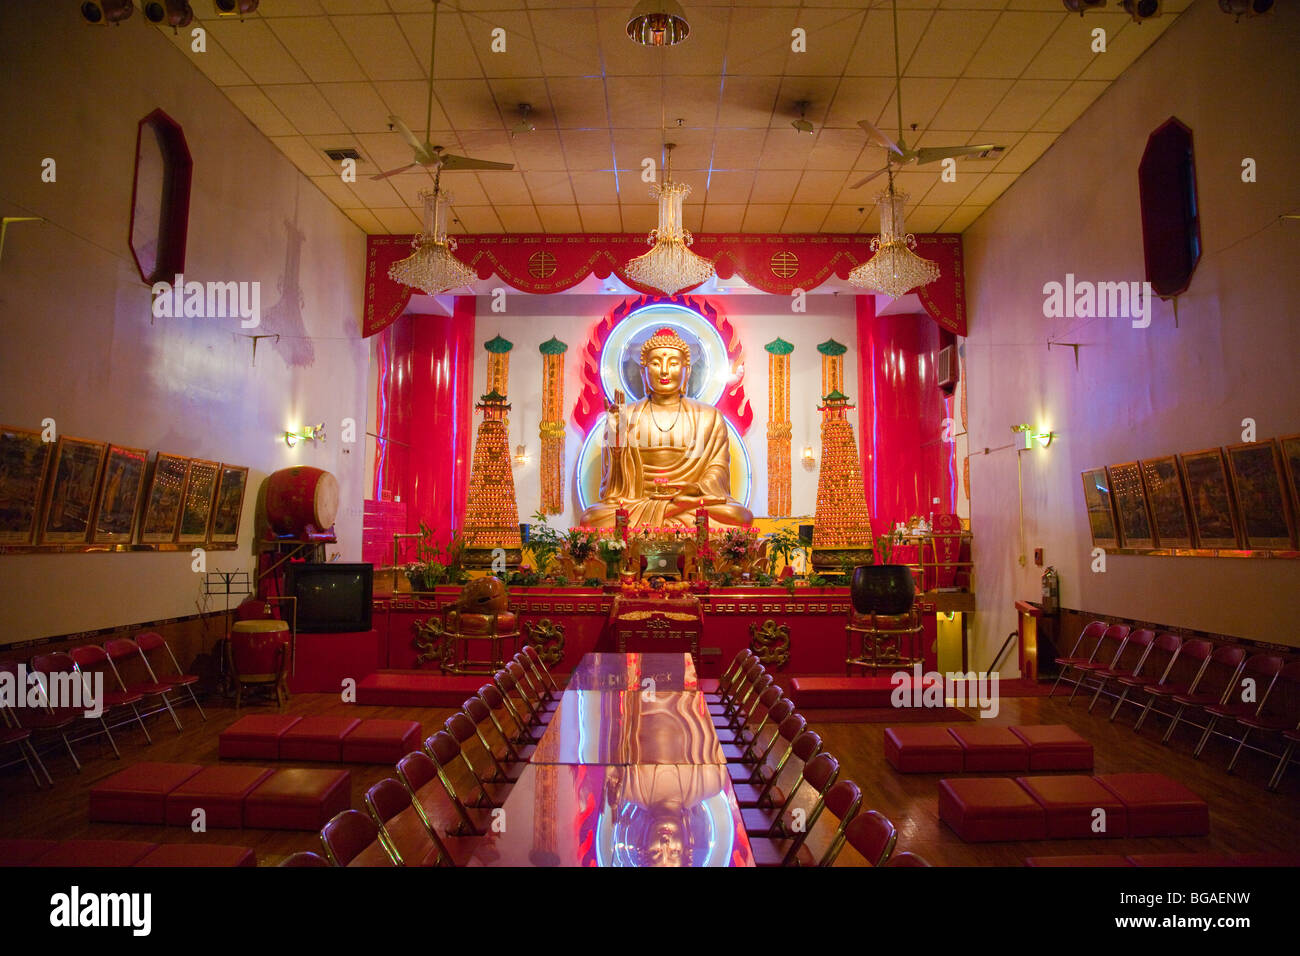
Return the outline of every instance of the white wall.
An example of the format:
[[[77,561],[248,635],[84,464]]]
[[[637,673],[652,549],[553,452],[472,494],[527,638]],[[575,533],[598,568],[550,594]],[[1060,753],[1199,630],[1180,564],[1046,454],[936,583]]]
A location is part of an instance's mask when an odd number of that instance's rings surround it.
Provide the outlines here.
[[[209,569],[252,569],[253,505],[266,474],[297,463],[331,470],[340,481],[339,544],[328,547],[346,560],[359,559],[368,349],[359,336],[365,237],[242,116],[160,31],[137,15],[120,27],[90,28],[81,21],[75,2],[0,5],[0,57],[8,74],[0,114],[6,147],[0,151],[0,199],[4,215],[39,215],[49,222],[10,227],[0,265],[0,311],[4,356],[0,388],[0,420],[29,428],[52,416],[64,434],[251,466],[238,551],[209,554]],[[0,601],[7,610],[0,643],[195,613],[201,590],[188,553],[0,556]],[[158,107],[183,126],[194,162],[185,275],[192,280],[261,282],[262,327],[243,331],[237,319],[152,319],[150,289],[141,281],[128,246],[137,122]],[[310,421],[327,423],[328,443],[289,450],[282,439],[285,427]],[[301,235],[301,268],[295,277],[287,268],[290,240],[287,222]],[[356,420],[359,440],[344,453],[338,431],[345,416]],[[261,340],[253,368],[251,343],[240,332],[282,333],[281,341]],[[41,160],[57,160],[57,182],[41,183]]]
[[[475,361],[474,394],[476,398],[486,391],[486,353],[480,346],[498,334],[511,341],[509,381],[511,448],[524,441],[532,461],[514,474],[521,520],[526,520],[540,505],[538,425],[541,413],[542,359],[537,347],[553,335],[566,342],[564,407],[567,421],[565,515],[557,524],[576,523],[580,511],[573,495],[573,472],[584,436],[572,423],[571,411],[580,393],[583,349],[595,325],[618,300],[608,296],[536,296],[509,294],[507,313],[491,313],[489,297],[478,297],[475,340],[479,350]],[[763,295],[738,295],[714,300],[739,332],[745,363],[745,389],[754,413],[753,424],[744,438],[754,472],[750,509],[757,517],[767,515],[767,486],[768,356],[762,346],[779,336],[796,346],[790,357],[791,390],[792,453],[796,458],[805,443],[811,443],[820,462],[820,419],[821,357],[815,347],[831,337],[847,346],[843,369],[846,390],[855,403],[859,403],[856,322],[853,296],[809,295],[807,314],[777,311],[775,304],[788,305],[787,300]],[[792,516],[811,516],[815,509],[818,470],[805,471],[796,459],[792,468]],[[858,420],[856,409],[848,414],[856,432]]]
[[[1278,215],[1300,211],[1300,143],[1293,134],[1300,92],[1300,9],[1284,3],[1269,17],[1235,23],[1210,0],[1198,0],[964,235],[969,313],[970,444],[972,451],[1011,442],[1010,424],[1028,422],[1060,433],[1053,447],[1024,455],[1025,550],[1040,546],[1061,574],[1063,606],[1299,646],[1292,602],[1300,591],[1300,561],[1109,556],[1105,573],[1092,573],[1080,473],[1092,467],[1240,442],[1243,417],[1257,420],[1260,438],[1300,431],[1300,403],[1295,370],[1300,343],[1293,309],[1300,298],[1300,222],[1278,222]],[[1071,274],[1096,281],[1145,279],[1136,172],[1148,135],[1173,114],[1193,130],[1203,253],[1189,290],[1178,301],[1178,326],[1170,303],[1156,303],[1150,328],[1134,329],[1128,319],[1045,319],[1042,286]],[[1005,451],[971,459],[972,508],[978,599],[973,660],[986,663],[1015,622],[1014,599],[1038,599],[1039,569],[1018,566],[1016,454]],[[1046,350],[1048,338],[1082,343],[1077,371],[1070,348]],[[1258,161],[1258,183],[1240,181],[1244,157]]]

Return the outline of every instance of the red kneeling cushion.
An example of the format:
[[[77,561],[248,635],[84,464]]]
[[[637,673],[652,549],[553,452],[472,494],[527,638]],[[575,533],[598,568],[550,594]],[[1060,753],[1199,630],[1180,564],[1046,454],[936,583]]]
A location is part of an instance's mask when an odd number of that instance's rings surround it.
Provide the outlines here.
[[[1082,775],[1017,777],[1015,781],[1043,807],[1046,814],[1047,838],[1074,838],[1119,837],[1129,835],[1125,806],[1116,796],[1091,777]]]
[[[414,721],[375,719],[364,719],[342,740],[342,758],[343,762],[394,764],[407,754],[419,749],[422,732],[420,723]]]
[[[243,808],[246,797],[273,772],[270,768],[225,765],[208,767],[173,790],[166,798],[166,824],[180,826],[190,826],[194,820],[193,811],[197,808],[204,809],[206,826],[210,828],[241,828],[243,824]]]
[[[32,865],[42,867],[72,867],[83,868],[106,867],[128,867],[134,865],[158,845],[147,842],[103,840],[67,840],[33,861]]]
[[[1044,839],[1046,835],[1045,814],[1042,806],[1011,778],[945,778],[939,782],[939,817],[966,842],[978,842]]]
[[[288,768],[275,771],[245,799],[244,826],[249,828],[317,830],[338,813],[351,806],[350,772],[346,770]]]
[[[255,867],[256,857],[253,850],[247,847],[201,844],[162,844],[133,865],[140,867]]]
[[[865,677],[795,677],[790,682],[788,695],[798,708],[883,708],[893,706],[893,696],[896,685],[891,676]],[[906,679],[901,685],[907,707],[911,704],[913,693],[911,685],[911,674],[904,672]],[[923,679],[923,687],[934,682],[933,678]]]
[[[950,772],[960,773],[963,768],[963,753],[960,745],[948,732],[947,728],[915,725],[889,728],[884,729],[884,750],[887,761],[900,773]]]
[[[362,722],[358,718],[321,716],[305,718],[284,732],[279,739],[279,759],[284,760],[298,760],[338,762],[342,759],[342,740]]]
[[[1209,833],[1209,810],[1207,802],[1181,783],[1160,773],[1123,773],[1098,776],[1096,780],[1126,806],[1129,823],[1129,835],[1134,837],[1157,836],[1201,836]]]
[[[0,866],[9,867],[17,867],[30,865],[34,860],[58,846],[58,841],[39,839],[0,839]]]
[[[967,726],[951,727],[946,730],[960,746],[963,752],[965,772],[1023,771],[1029,769],[1029,750],[1027,744],[1006,727],[979,723]]]
[[[301,721],[301,717],[282,715],[249,715],[238,720],[219,735],[219,757],[224,758],[274,760],[279,759],[279,740],[282,735]]]
[[[90,792],[90,817],[91,821],[163,824],[165,820],[165,805],[167,794],[204,769],[201,765],[143,762],[132,765],[94,785]]]
[[[1029,770],[1092,770],[1094,763],[1093,745],[1066,725],[1031,725],[1009,727],[1010,731],[1029,746]]]

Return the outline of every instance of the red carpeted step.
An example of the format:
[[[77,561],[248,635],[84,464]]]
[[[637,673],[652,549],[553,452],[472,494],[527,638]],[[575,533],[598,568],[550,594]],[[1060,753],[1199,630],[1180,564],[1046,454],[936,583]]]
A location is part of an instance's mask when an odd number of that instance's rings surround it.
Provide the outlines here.
[[[1022,725],[1009,727],[1010,731],[1025,742],[1029,748],[1029,770],[1092,770],[1094,763],[1093,745],[1066,725]]]
[[[435,672],[380,670],[366,676],[357,685],[357,704],[379,706],[460,707],[466,697],[474,695],[489,678],[482,676],[444,676]]]
[[[351,776],[348,770],[289,768],[277,770],[257,787],[245,800],[244,823],[246,828],[317,830],[336,814],[351,806]]]
[[[279,759],[279,742],[282,735],[301,721],[301,717],[275,714],[271,715],[249,715],[238,720],[219,735],[219,754],[220,758],[271,760]]]
[[[135,867],[256,867],[256,857],[254,851],[247,847],[209,844],[161,844],[137,862]]]
[[[881,708],[894,706],[893,695],[900,685],[889,675],[870,677],[801,676],[790,679],[788,695],[800,710],[808,708],[852,708],[856,707]],[[902,671],[905,679],[900,691],[910,704],[912,698],[911,675]],[[935,682],[931,679],[923,681],[923,687]]]
[[[60,843],[48,852],[35,859],[31,865],[41,867],[69,867],[84,868],[133,866],[155,848],[157,844],[146,842],[102,840],[68,840]]]
[[[96,784],[90,790],[90,820],[98,822],[117,822],[163,824],[165,819],[166,796],[183,783],[203,770],[201,765],[143,762],[132,765]]]
[[[1209,808],[1205,800],[1180,782],[1158,773],[1124,773],[1096,776],[1096,781],[1123,803],[1127,810],[1129,836],[1135,837],[1158,836],[1201,836],[1209,833]]]
[[[316,716],[304,718],[279,737],[279,760],[292,760],[337,762],[342,759],[342,746],[344,738],[361,724],[360,718],[348,717]]]
[[[978,723],[959,727],[950,727],[946,730],[960,746],[963,753],[963,768],[965,772],[1025,771],[1029,769],[1029,746],[1007,727]]]
[[[419,749],[422,736],[421,724],[415,721],[384,719],[364,719],[342,741],[342,762],[362,763],[394,764],[408,753]]]
[[[248,795],[274,772],[271,768],[225,765],[208,767],[184,782],[166,797],[165,821],[168,825],[191,826],[195,818],[194,809],[203,809],[206,828],[242,828],[244,803]]]
[[[884,731],[884,751],[887,761],[898,771],[904,773],[934,773],[938,772],[959,773],[963,771],[963,751],[959,742],[949,733],[948,728],[927,726],[888,727]]]
[[[1130,835],[1125,805],[1111,792],[1091,776],[1079,775],[1017,777],[1016,782],[1043,807],[1046,817],[1046,837],[1052,839],[1122,837]]]
[[[1019,841],[1044,839],[1046,835],[1046,816],[1042,806],[1011,778],[945,778],[939,782],[939,818],[967,842]]]

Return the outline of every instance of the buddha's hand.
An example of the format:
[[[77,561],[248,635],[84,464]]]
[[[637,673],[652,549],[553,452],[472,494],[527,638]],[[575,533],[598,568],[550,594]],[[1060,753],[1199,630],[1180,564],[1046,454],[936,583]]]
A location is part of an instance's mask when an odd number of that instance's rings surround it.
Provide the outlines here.
[[[701,507],[721,505],[726,503],[726,497],[703,495],[685,495],[673,499],[667,511],[668,515],[673,516],[694,511]]]
[[[624,444],[625,432],[626,428],[622,412],[622,407],[624,400],[624,393],[620,390],[616,390],[614,394],[614,400],[606,404],[605,421],[606,437],[607,443],[621,448]]]

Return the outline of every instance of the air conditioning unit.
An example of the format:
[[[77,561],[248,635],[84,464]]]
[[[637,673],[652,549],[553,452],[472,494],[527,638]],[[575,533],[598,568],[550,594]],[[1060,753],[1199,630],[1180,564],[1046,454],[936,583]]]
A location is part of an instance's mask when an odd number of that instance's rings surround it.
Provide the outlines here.
[[[951,394],[959,380],[959,361],[957,347],[954,343],[945,347],[939,351],[935,365],[936,377],[938,387]]]

